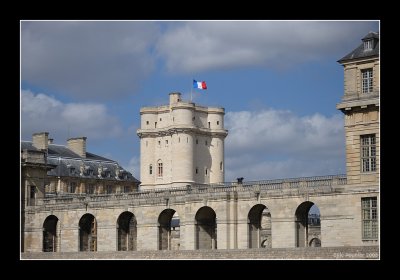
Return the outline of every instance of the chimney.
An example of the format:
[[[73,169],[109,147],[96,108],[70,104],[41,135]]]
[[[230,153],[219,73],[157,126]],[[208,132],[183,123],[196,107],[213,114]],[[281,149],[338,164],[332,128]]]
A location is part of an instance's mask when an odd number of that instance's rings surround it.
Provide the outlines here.
[[[32,136],[32,138],[33,146],[38,149],[47,151],[48,147],[48,132],[40,132],[38,133],[34,133]]]
[[[68,148],[78,155],[83,158],[86,158],[86,137],[77,137],[75,138],[71,138],[67,140],[67,144]]]
[[[174,103],[180,102],[181,100],[181,93],[177,92],[173,92],[169,94],[170,101],[170,105]]]
[[[53,138],[49,138],[48,140],[48,144],[53,144],[54,139]]]

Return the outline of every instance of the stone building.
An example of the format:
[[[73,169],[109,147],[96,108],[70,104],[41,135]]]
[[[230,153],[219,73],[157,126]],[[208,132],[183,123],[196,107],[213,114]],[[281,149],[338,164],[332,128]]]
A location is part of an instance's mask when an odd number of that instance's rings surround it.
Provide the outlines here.
[[[137,191],[140,182],[133,177],[131,173],[125,170],[115,161],[90,153],[86,151],[86,137],[74,138],[67,139],[67,146],[53,144],[53,139],[48,139],[48,132],[34,133],[31,141],[21,141],[21,184],[23,187],[21,190],[22,206],[36,206],[37,200],[47,197],[62,197],[67,200],[76,195],[83,196],[93,196],[117,193],[127,193]],[[57,226],[58,218],[53,215],[49,215],[43,225],[43,251],[54,251],[58,250],[58,243],[56,238],[61,229]],[[96,246],[94,241],[80,244],[83,248],[90,246]],[[94,240],[96,234],[94,233],[88,233],[91,240]],[[29,247],[31,240],[26,240],[22,244]],[[87,224],[94,222],[89,218]]]
[[[199,106],[193,103],[182,101],[180,93],[170,93],[169,105],[154,107],[145,107],[141,109],[141,128],[137,131],[140,139],[141,162],[141,190],[181,186],[195,183],[200,184],[224,183],[224,142],[227,132],[224,128],[224,109]]]
[[[379,162],[380,157],[379,116],[379,34],[372,32],[362,39],[362,44],[339,61],[344,67],[344,95],[337,108],[345,114],[346,175],[325,176],[246,182],[241,181],[224,183],[224,138],[228,135],[223,125],[224,110],[220,108],[205,108],[189,102],[182,101],[179,93],[171,93],[169,105],[141,109],[141,127],[138,131],[141,145],[141,173],[142,187],[141,191],[104,193],[104,186],[101,192],[88,195],[79,184],[79,191],[65,195],[68,184],[49,184],[49,195],[43,190],[47,180],[56,174],[56,160],[46,163],[35,149],[28,158],[23,148],[22,159],[22,227],[23,252],[40,252],[48,250],[45,245],[50,227],[56,244],[51,248],[63,252],[94,251],[113,252],[118,251],[226,249],[242,249],[263,248],[267,251],[277,248],[316,247],[365,247],[379,245]],[[33,184],[41,187],[41,196],[33,204],[24,198],[30,195],[29,188]],[[309,221],[309,211],[315,204],[319,210],[319,224]],[[82,166],[77,163],[76,170],[80,172]],[[77,155],[81,149],[76,149]]]

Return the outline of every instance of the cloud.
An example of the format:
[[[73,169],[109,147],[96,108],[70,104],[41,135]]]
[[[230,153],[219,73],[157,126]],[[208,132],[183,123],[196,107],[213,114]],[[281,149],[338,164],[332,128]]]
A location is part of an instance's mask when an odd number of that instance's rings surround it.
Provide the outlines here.
[[[139,180],[140,180],[140,158],[135,156],[131,158],[127,166],[127,170],[132,173],[135,178]]]
[[[345,154],[344,141],[343,116],[337,114],[329,118],[318,113],[308,116],[300,117],[289,111],[269,109],[253,112],[248,111],[228,112],[225,118],[225,127],[230,131],[225,141],[226,145],[226,180],[231,181],[239,177],[245,177],[245,180],[251,180],[283,178],[305,176],[326,175],[340,173],[344,173]]]
[[[157,46],[158,54],[165,59],[167,69],[172,72],[186,72],[203,71],[215,69],[230,69],[234,67],[252,66],[283,67],[293,66],[304,61],[315,60],[328,55],[339,57],[361,43],[358,38],[365,35],[371,30],[376,31],[378,27],[378,22],[329,22],[305,21],[301,22],[295,21],[253,21],[249,22],[235,21],[209,21],[205,22],[183,22],[170,25],[166,32],[160,37]]]
[[[21,74],[22,80],[32,86],[36,86],[85,100],[112,99],[117,99],[132,93],[139,88],[142,82],[154,68],[154,59],[152,55],[152,47],[159,33],[157,25],[152,22],[91,22],[73,21],[63,22],[39,21],[35,22],[23,21],[21,25]]]
[[[30,140],[33,133],[45,131],[49,132],[51,138],[55,138],[57,143],[64,141],[69,137],[87,136],[89,140],[103,139],[115,137],[121,135],[122,131],[122,126],[117,118],[109,114],[106,107],[102,104],[88,103],[63,103],[55,98],[42,93],[35,94],[28,90],[21,90],[21,131],[23,140]]]

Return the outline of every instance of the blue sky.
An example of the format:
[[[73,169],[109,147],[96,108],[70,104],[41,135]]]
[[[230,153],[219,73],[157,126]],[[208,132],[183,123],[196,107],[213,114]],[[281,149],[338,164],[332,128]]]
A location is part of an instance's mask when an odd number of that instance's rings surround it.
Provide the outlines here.
[[[225,126],[229,133],[226,139],[225,154],[226,182],[244,176],[245,181],[345,173],[345,160],[343,115],[334,108],[343,95],[343,68],[337,61],[358,46],[369,31],[379,31],[379,21],[131,21],[21,21],[21,140],[30,140],[34,132],[48,131],[56,144],[65,144],[68,137],[87,136],[87,151],[116,160],[139,179],[139,139],[136,134],[140,121],[139,109],[143,106],[167,104],[169,92],[182,92],[184,100],[189,98],[193,78],[206,81],[208,90],[195,90],[193,101],[201,105],[222,106],[226,109]]]

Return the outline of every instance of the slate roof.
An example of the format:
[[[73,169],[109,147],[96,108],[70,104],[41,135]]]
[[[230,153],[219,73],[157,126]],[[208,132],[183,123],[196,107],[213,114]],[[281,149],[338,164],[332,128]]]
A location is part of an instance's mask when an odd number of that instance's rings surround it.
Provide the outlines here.
[[[49,144],[48,146],[47,163],[55,165],[57,167],[47,172],[48,176],[74,177],[100,179],[126,181],[132,181],[140,183],[131,173],[123,169],[117,162],[97,155],[92,153],[86,152],[86,158],[81,157],[63,145]],[[39,151],[33,146],[32,142],[26,141],[21,141],[21,150],[26,149],[35,151]]]
[[[366,58],[370,57],[379,56],[379,33],[375,32],[369,32],[362,40],[363,42],[358,47],[348,54],[339,60],[337,61],[340,63],[350,60],[361,58]],[[371,40],[372,38],[374,45],[373,49],[369,50],[364,50],[364,41],[369,40]]]

